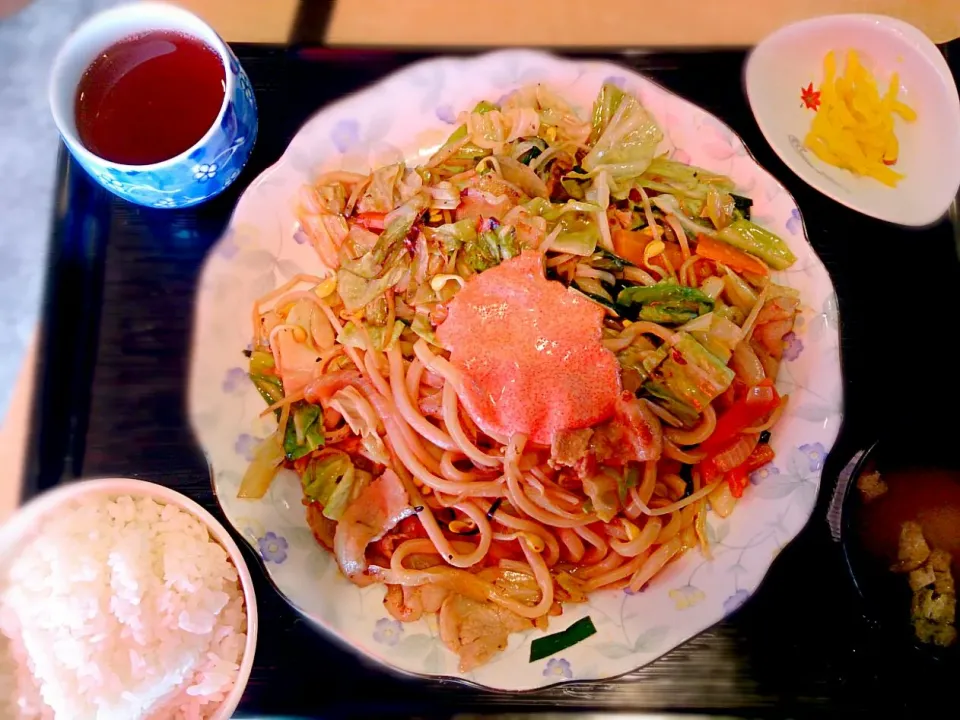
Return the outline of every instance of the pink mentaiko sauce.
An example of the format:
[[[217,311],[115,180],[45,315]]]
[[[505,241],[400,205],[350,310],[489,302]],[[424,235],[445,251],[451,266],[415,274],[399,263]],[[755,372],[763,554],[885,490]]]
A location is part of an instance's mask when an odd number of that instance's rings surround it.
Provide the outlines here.
[[[614,355],[601,344],[602,308],[544,276],[542,255],[529,251],[469,279],[451,302],[446,320],[437,329],[438,340],[451,351],[451,361],[467,378],[461,400],[470,415],[482,429],[507,438],[516,433],[526,434],[533,443],[549,445],[556,430],[589,427],[611,416],[621,389],[619,365]]]

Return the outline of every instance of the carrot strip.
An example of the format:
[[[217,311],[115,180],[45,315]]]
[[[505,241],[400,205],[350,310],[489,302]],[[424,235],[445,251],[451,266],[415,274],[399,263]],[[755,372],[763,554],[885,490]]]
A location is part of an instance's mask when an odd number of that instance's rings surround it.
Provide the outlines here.
[[[714,239],[706,235],[700,234],[697,238],[697,254],[704,258],[725,264],[732,269],[743,272],[748,272],[763,276],[769,275],[769,269],[766,264],[746,253],[723,242]]]

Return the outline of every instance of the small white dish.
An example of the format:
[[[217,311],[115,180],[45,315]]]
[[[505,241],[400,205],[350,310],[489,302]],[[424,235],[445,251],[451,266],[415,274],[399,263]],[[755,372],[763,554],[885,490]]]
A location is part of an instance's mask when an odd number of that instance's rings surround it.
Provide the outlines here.
[[[784,163],[808,184],[843,205],[879,219],[908,226],[923,226],[935,222],[946,212],[960,185],[960,101],[951,72],[939,50],[921,31],[903,21],[879,15],[853,14],[820,17],[788,25],[764,39],[752,52],[745,67],[746,95],[761,131]],[[896,118],[895,131],[900,144],[899,158],[894,169],[907,176],[893,189],[871,178],[861,177],[822,162],[802,145],[815,113],[801,102],[801,89],[822,82],[824,57],[831,49],[837,53],[838,73],[843,69],[847,49],[856,49],[864,66],[874,74],[880,87],[885,87],[894,71],[899,75],[901,99],[917,111],[918,118],[910,124]]]
[[[72,482],[45,493],[20,508],[14,516],[0,527],[0,557],[5,566],[15,557],[17,550],[45,519],[75,501],[99,495],[116,496],[148,497],[163,505],[174,505],[199,519],[208,530],[212,538],[224,548],[237,571],[243,594],[247,623],[246,640],[237,678],[233,687],[210,720],[227,720],[233,716],[247,684],[253,666],[258,630],[258,616],[255,592],[251,575],[239,548],[225,528],[206,510],[182,494],[163,486],[147,481],[124,478],[106,478]]]

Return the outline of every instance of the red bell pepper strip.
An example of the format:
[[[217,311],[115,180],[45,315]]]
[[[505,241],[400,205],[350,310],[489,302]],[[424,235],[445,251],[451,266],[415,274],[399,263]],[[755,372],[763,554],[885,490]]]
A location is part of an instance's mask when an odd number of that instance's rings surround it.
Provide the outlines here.
[[[767,379],[748,389],[746,395],[733,403],[730,408],[719,416],[714,430],[710,437],[699,446],[699,450],[706,452],[708,456],[714,455],[728,445],[742,432],[766,418],[780,403],[780,398],[771,380]]]
[[[742,465],[726,473],[726,479],[732,495],[736,498],[741,498],[747,484],[748,474]]]
[[[768,443],[760,443],[754,450],[743,466],[749,473],[766,465],[775,458],[775,452]]]
[[[385,227],[385,213],[377,212],[361,212],[356,217],[356,222],[368,230],[383,230]]]
[[[711,484],[719,478],[722,474],[718,472],[714,464],[708,460],[704,460],[697,466],[701,474],[701,486],[706,486]]]
[[[745,462],[727,473],[726,478],[732,494],[736,499],[742,497],[750,473],[764,466],[774,459],[775,453],[768,443],[762,443],[757,446]]]

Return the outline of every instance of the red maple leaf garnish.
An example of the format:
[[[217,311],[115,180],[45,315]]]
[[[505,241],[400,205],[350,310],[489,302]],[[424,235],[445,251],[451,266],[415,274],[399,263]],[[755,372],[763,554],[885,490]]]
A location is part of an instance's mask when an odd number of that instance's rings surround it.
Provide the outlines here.
[[[806,108],[816,111],[820,105],[820,91],[815,91],[812,82],[805,88],[801,87],[801,99]]]

